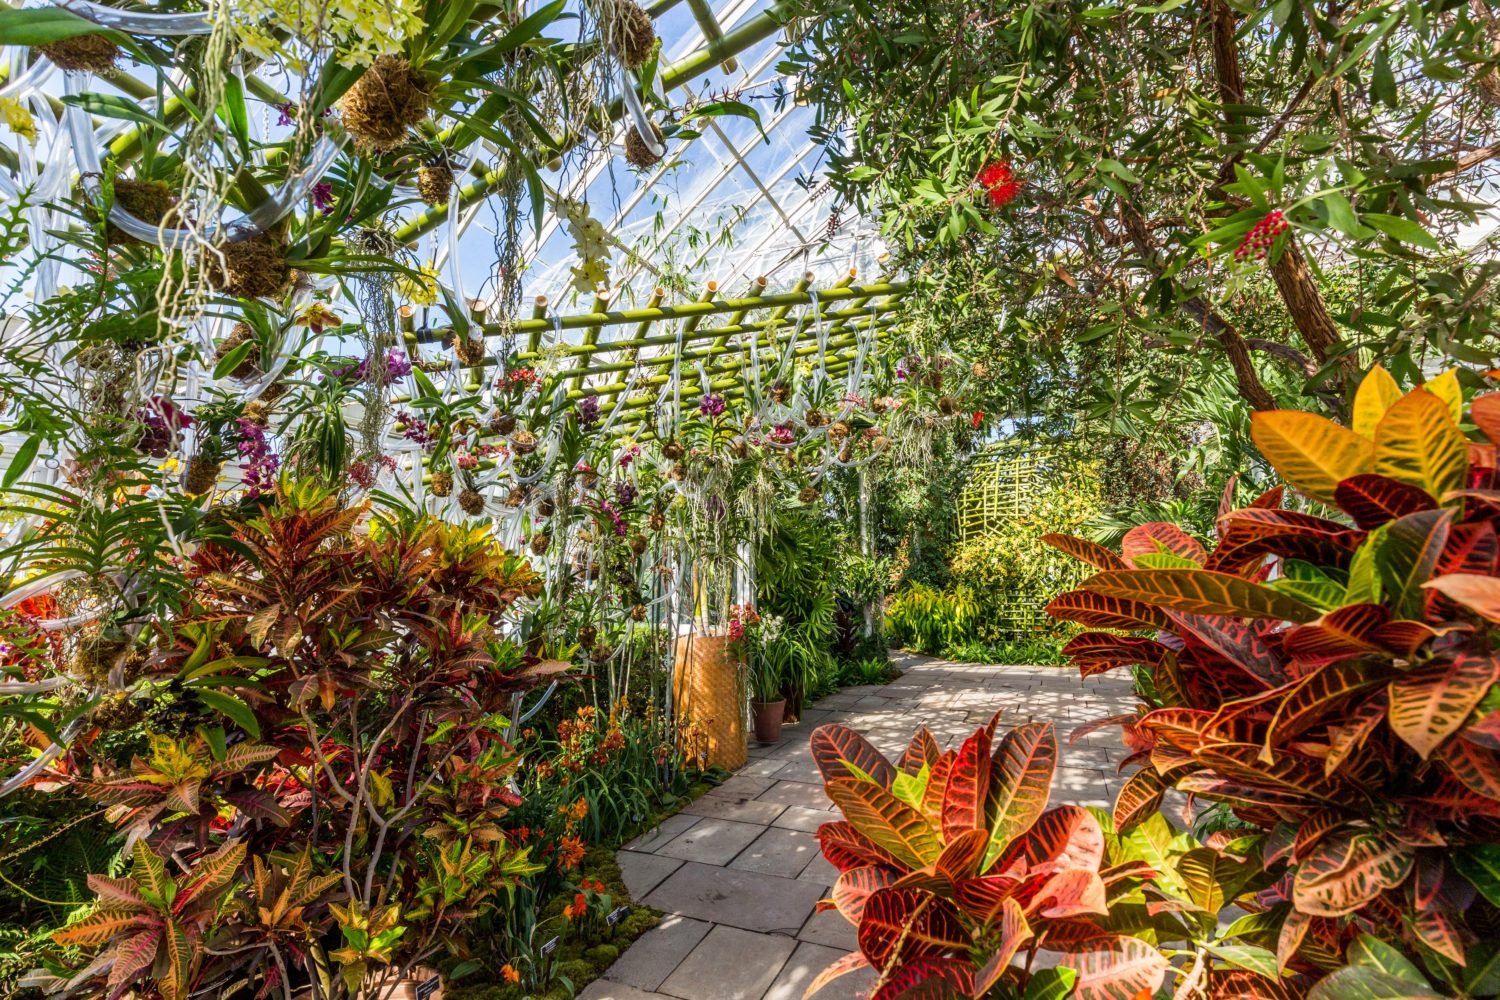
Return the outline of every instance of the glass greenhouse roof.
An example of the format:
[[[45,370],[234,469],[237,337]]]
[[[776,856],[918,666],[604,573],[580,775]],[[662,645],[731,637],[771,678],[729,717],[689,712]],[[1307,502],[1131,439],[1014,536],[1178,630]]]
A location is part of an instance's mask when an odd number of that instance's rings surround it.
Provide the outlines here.
[[[699,136],[667,140],[667,155],[659,165],[644,171],[631,168],[618,153],[630,120],[625,116],[611,140],[612,157],[594,159],[585,169],[543,173],[554,193],[584,202],[615,239],[611,265],[612,309],[643,304],[658,285],[693,295],[711,280],[726,294],[737,294],[756,277],[768,277],[771,288],[789,287],[808,270],[815,274],[814,284],[832,284],[853,268],[869,279],[878,274],[884,249],[868,220],[846,217],[830,225],[833,201],[817,181],[817,147],[807,138],[814,111],[794,102],[789,79],[776,68],[784,49],[780,31],[660,97],[675,107],[728,95],[754,109],[759,118],[728,116],[704,119]],[[524,301],[543,296],[559,310],[589,305],[572,287],[571,268],[577,263],[571,239],[554,210],[527,232]],[[664,74],[705,52],[708,44],[688,2],[654,4]],[[478,288],[490,277],[484,270],[497,221],[493,204],[479,203],[464,212],[457,244],[463,285]],[[770,0],[721,0],[713,15],[725,33],[773,13]],[[447,241],[433,241],[431,251],[446,271]]]

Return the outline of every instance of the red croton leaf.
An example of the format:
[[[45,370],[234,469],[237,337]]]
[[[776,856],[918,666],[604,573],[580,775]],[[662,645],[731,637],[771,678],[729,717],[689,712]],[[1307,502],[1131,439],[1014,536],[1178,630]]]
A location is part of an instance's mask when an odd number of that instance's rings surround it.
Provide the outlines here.
[[[958,949],[967,949],[972,943],[960,920],[953,903],[918,889],[886,888],[873,892],[865,902],[858,933],[859,948],[871,964],[882,969],[886,969],[899,942],[901,952],[893,957],[902,964],[921,957],[940,955]]]
[[[1433,498],[1422,488],[1373,473],[1362,473],[1343,480],[1335,490],[1335,499],[1339,507],[1351,516],[1360,528],[1370,530],[1403,516],[1436,507]]]
[[[867,900],[874,892],[893,886],[900,877],[900,873],[895,869],[882,866],[864,866],[844,871],[835,883],[832,892],[832,898],[839,913],[854,926],[858,926]]]
[[[849,765],[871,778],[882,788],[889,789],[897,773],[889,761],[860,734],[843,725],[834,724],[822,726],[815,730],[810,739],[810,748],[813,759],[825,781],[851,777],[855,773]]]
[[[1314,848],[1298,867],[1294,880],[1294,901],[1299,912],[1315,916],[1338,917],[1353,913],[1385,891],[1400,885],[1412,871],[1415,858],[1413,851],[1393,838],[1371,831],[1344,830],[1326,838]]]
[[[1103,916],[1108,914],[1105,885],[1095,871],[1081,868],[1068,868],[1052,875],[1028,904],[1027,910],[1049,919],[1073,918],[1094,915]]]
[[[1392,679],[1389,685],[1389,723],[1393,731],[1425,759],[1445,740],[1462,726],[1470,714],[1500,676],[1500,660],[1491,655],[1461,652],[1451,659],[1440,659]]]
[[[1051,723],[1029,723],[1015,728],[1003,738],[993,757],[993,767],[985,807],[986,825],[990,832],[990,845],[986,857],[987,864],[997,858],[1011,842],[1031,827],[1045,810],[1058,754],[1055,730]]]
[[[969,997],[974,991],[973,965],[966,959],[927,956],[903,964],[887,977],[882,986],[871,996],[870,1000],[950,1000],[956,997]]]
[[[1489,576],[1456,573],[1440,576],[1423,584],[1425,588],[1436,590],[1458,604],[1476,613],[1489,621],[1500,623],[1500,578]]]
[[[1202,544],[1178,526],[1165,522],[1149,522],[1132,527],[1121,542],[1122,556],[1128,567],[1136,567],[1139,557],[1165,552],[1202,565],[1208,555]]]
[[[1223,516],[1219,521],[1219,544],[1203,565],[1208,569],[1237,573],[1259,565],[1266,555],[1299,559],[1321,565],[1343,565],[1365,537],[1365,532],[1351,529],[1341,523],[1294,511],[1247,508]]]
[[[1041,541],[1067,554],[1100,570],[1119,569],[1127,568],[1125,562],[1115,553],[1093,541],[1064,534],[1050,533],[1041,536]]]
[[[855,778],[845,778],[826,781],[825,790],[853,827],[866,838],[894,856],[907,868],[922,868],[936,860],[941,853],[942,844],[934,827],[920,814],[888,791],[875,784]]]
[[[1062,654],[1075,662],[1084,678],[1119,667],[1140,664],[1156,667],[1171,656],[1171,650],[1153,639],[1098,632],[1085,632],[1073,637],[1063,646]]]
[[[1459,739],[1451,740],[1442,746],[1438,755],[1454,777],[1472,792],[1489,799],[1500,800],[1500,752],[1470,740],[1472,730],[1466,730]]]
[[[1125,600],[1083,590],[1074,590],[1062,594],[1052,600],[1046,607],[1047,614],[1060,620],[1071,621],[1089,628],[1101,628],[1127,630],[1156,630],[1168,628],[1171,624],[1164,611],[1151,605],[1132,600]]]
[[[986,801],[991,779],[991,739],[987,729],[979,729],[962,743],[948,778],[942,805],[941,822],[943,836],[950,840],[976,829],[988,829],[985,820]]]
[[[862,953],[856,951],[843,956],[827,967],[810,983],[803,995],[803,1000],[808,1000],[830,983],[847,974],[869,967],[869,963]]]
[[[858,831],[853,825],[844,820],[821,824],[817,832],[823,856],[841,872],[867,865],[881,865],[891,867],[903,867],[895,856]]]
[[[1086,809],[1071,805],[1063,805],[1046,811],[1029,830],[1013,842],[1000,857],[995,866],[996,871],[1023,875],[1039,869],[1076,868],[1097,871],[1104,858],[1105,842],[1103,831],[1096,817]]]
[[[1332,716],[1346,711],[1352,701],[1386,682],[1391,673],[1378,665],[1356,660],[1346,660],[1328,664],[1312,672],[1282,695],[1266,734],[1265,745],[1268,751]]]
[[[1113,813],[1113,821],[1116,829],[1123,833],[1157,811],[1165,794],[1166,786],[1160,775],[1154,769],[1146,768],[1136,772],[1127,779],[1117,795]]]
[[[1493,392],[1474,396],[1470,402],[1470,418],[1491,443],[1500,444],[1500,392]]]
[[[898,765],[898,771],[914,776],[920,773],[922,767],[935,764],[943,752],[936,739],[925,725],[919,727],[903,753]]]

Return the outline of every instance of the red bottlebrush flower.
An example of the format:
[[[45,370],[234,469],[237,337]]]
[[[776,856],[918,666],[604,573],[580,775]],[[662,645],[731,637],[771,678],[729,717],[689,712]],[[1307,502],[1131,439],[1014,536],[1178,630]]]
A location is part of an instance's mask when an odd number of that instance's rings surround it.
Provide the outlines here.
[[[979,173],[976,179],[979,186],[984,189],[988,202],[992,208],[1002,208],[1016,198],[1023,183],[1016,179],[1009,160],[999,160],[986,165]]]
[[[983,411],[975,410],[971,417],[971,425],[973,429],[978,429],[983,422],[985,415]]]
[[[1279,236],[1290,227],[1281,210],[1277,209],[1271,211],[1256,223],[1246,234],[1234,252],[1235,260],[1241,260],[1253,257],[1258,260],[1265,258],[1269,249],[1273,246]]]

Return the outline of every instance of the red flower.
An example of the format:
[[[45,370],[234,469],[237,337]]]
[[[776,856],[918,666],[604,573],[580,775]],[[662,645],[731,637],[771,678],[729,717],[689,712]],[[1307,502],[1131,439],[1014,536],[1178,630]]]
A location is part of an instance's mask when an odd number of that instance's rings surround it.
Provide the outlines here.
[[[1015,199],[1021,188],[1022,182],[1016,179],[1009,161],[999,160],[987,164],[979,173],[976,179],[979,186],[984,189],[990,205],[994,208],[1001,208]]]
[[[984,415],[983,411],[975,410],[971,417],[971,424],[972,428],[977,429],[980,427],[984,419]]]
[[[1264,259],[1268,251],[1274,244],[1279,236],[1289,228],[1289,224],[1285,219],[1281,210],[1277,209],[1270,212],[1256,223],[1247,233],[1233,254],[1236,259],[1245,259],[1253,255],[1255,259]]]

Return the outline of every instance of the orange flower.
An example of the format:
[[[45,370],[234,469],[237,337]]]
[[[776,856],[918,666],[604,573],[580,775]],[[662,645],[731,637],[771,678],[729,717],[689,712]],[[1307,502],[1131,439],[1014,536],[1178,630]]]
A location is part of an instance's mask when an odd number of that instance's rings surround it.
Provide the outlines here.
[[[581,839],[572,835],[562,837],[558,845],[557,854],[561,866],[565,869],[574,869],[580,864],[584,856],[586,848]]]
[[[513,984],[519,983],[521,978],[520,973],[509,963],[505,963],[500,970],[501,975],[505,982]]]
[[[564,914],[569,920],[581,918],[587,911],[588,907],[588,902],[586,896],[582,893],[576,893],[573,902],[564,910]]]

